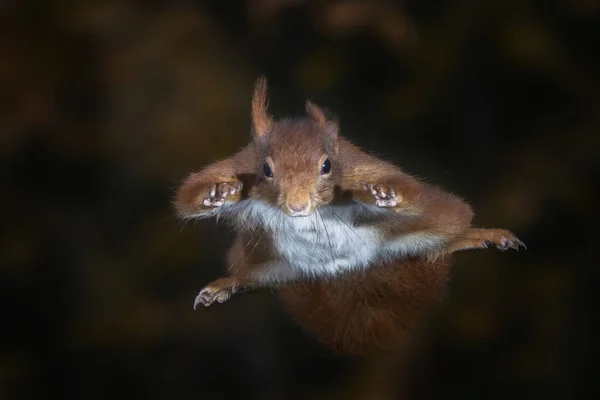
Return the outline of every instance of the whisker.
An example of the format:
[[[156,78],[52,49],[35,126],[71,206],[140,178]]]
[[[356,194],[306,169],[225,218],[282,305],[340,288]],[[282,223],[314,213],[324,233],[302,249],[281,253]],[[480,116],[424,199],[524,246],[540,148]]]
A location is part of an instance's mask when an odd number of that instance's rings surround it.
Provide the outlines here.
[[[250,252],[246,258],[245,256],[245,262],[247,262],[248,261],[258,245],[258,244],[262,239],[264,236],[266,232],[266,229],[263,229],[260,235]],[[268,223],[277,215],[275,214],[270,218]]]
[[[227,270],[230,271],[234,264],[239,260],[240,256],[244,256],[246,250],[251,243],[254,236],[250,234],[250,238],[244,247],[232,262],[228,268]],[[248,260],[246,259],[248,258],[244,257],[244,263]],[[257,240],[257,243],[259,239],[260,241],[260,236]]]
[[[187,217],[183,219],[183,224],[180,229],[180,233],[181,233],[187,224],[192,218],[191,217]]]
[[[250,245],[254,236],[253,234],[262,226],[260,224],[253,228],[247,228],[250,232],[250,238],[248,242],[244,247],[240,254],[236,257],[228,269],[229,271],[238,260],[241,255],[245,255],[245,251]],[[266,231],[267,230],[263,227],[262,231],[259,237],[257,238],[253,248],[247,256],[244,256],[244,263],[246,263],[256,248],[259,242],[263,237]],[[260,213],[259,216],[261,216],[268,211],[273,209],[277,210],[274,206],[268,205],[267,209]],[[266,225],[268,226],[268,224],[277,214],[275,213],[269,220]],[[249,206],[247,204],[246,208]]]
[[[325,222],[319,210],[319,208],[316,208],[317,214],[320,218],[326,233],[328,239],[331,255],[332,262],[335,259],[333,246],[331,241],[331,237],[328,232]]]
[[[283,222],[282,218],[284,218],[283,216],[283,212],[279,211],[277,214],[278,219],[277,219],[274,231],[274,237],[278,237],[277,236],[279,233],[280,228]],[[276,204],[277,209],[279,209],[280,210],[283,205],[283,202]]]
[[[366,247],[366,243],[354,229],[345,221],[334,212],[333,209],[327,208],[328,207],[323,207],[324,210],[328,212],[335,218],[351,231]],[[356,244],[356,240],[354,243]]]
[[[276,210],[269,220],[264,226],[268,227],[272,219],[277,216],[278,218],[277,223],[279,223],[281,215],[281,211],[279,211],[279,207],[282,207],[279,204],[277,208],[270,206],[271,208],[275,208]],[[254,246],[246,258],[246,262],[248,260],[253,253],[257,246],[259,242],[264,236],[267,230],[268,229],[263,229],[261,234],[259,238]]]
[[[251,201],[248,201],[244,206],[244,208],[238,212],[238,215],[244,215],[245,217],[243,220],[244,224],[238,220],[236,225],[237,229],[241,229],[248,232],[252,234],[258,230],[262,225],[255,220],[260,220],[261,216],[275,208],[271,204],[265,203],[267,208],[258,214],[253,216],[249,218],[245,215],[246,210],[252,205],[253,205]]]

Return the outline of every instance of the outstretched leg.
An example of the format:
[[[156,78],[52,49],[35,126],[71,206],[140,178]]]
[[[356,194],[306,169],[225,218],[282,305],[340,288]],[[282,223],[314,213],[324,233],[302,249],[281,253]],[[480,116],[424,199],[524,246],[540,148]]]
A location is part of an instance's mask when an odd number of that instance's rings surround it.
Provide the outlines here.
[[[486,229],[470,228],[463,234],[449,245],[447,249],[447,253],[464,250],[486,248],[490,245],[494,245],[501,250],[506,250],[510,248],[517,250],[520,247],[527,249],[526,245],[511,232],[503,229]]]
[[[297,280],[299,276],[299,271],[286,264],[276,261],[271,261],[264,263],[251,265],[245,264],[232,274],[233,276],[226,277],[215,280],[204,287],[197,296],[194,303],[194,310],[199,303],[207,307],[216,302],[223,303],[229,300],[233,295],[257,289],[274,288],[278,287],[283,284]]]

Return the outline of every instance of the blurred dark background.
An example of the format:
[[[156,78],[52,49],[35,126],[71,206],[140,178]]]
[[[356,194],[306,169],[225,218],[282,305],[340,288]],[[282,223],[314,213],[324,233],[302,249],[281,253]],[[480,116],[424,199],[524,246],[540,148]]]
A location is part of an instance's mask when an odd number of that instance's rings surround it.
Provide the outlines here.
[[[0,290],[1,296],[0,399],[101,399],[110,396],[171,399],[277,399],[498,398],[557,399],[588,398],[597,385],[593,369],[596,359],[594,314],[599,303],[596,257],[600,126],[600,2],[593,0],[501,0],[309,1],[297,0],[218,1],[67,1],[3,0],[0,4],[0,149],[1,175]],[[193,300],[202,285],[223,274],[225,252],[233,237],[227,227],[210,222],[180,224],[170,203],[178,183],[189,172],[231,154],[249,141],[250,96],[254,79],[263,72],[270,79],[270,109],[276,116],[301,115],[307,97],[337,113],[345,136],[425,179],[467,198],[477,211],[476,225],[512,229],[529,246],[526,252],[475,251],[456,255],[449,295],[432,313],[419,336],[423,343],[405,381],[395,363],[378,357],[361,359],[338,356],[321,347],[286,315],[276,294],[267,292],[241,296],[222,306],[192,311]]]

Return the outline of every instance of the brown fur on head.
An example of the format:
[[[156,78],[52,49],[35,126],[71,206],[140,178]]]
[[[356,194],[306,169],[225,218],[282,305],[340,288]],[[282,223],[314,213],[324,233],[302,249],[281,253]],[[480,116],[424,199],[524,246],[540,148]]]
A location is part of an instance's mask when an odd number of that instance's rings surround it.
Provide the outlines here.
[[[260,159],[258,174],[260,178],[256,189],[260,196],[281,208],[283,212],[291,216],[309,216],[318,206],[330,203],[333,199],[335,186],[341,182],[341,165],[338,159],[338,126],[336,122],[327,119],[324,112],[316,105],[310,102],[306,102],[306,111],[310,118],[274,121],[267,112],[267,86],[265,77],[257,79],[252,104],[252,116],[254,139]]]

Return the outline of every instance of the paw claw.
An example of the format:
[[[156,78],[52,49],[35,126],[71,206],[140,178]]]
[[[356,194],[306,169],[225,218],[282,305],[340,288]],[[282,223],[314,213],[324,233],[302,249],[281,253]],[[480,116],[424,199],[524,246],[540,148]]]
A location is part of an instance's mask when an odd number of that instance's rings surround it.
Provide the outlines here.
[[[194,303],[194,310],[197,308],[198,304],[202,304],[203,306],[208,307],[212,305],[215,301],[219,303],[223,303],[227,301],[231,298],[232,292],[232,288],[230,287],[206,286],[208,287],[203,288],[200,292],[196,297]]]
[[[497,249],[504,251],[510,249],[518,250],[521,246],[522,247],[527,250],[527,247],[522,241],[515,237],[511,238],[504,237],[497,245]]]

